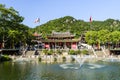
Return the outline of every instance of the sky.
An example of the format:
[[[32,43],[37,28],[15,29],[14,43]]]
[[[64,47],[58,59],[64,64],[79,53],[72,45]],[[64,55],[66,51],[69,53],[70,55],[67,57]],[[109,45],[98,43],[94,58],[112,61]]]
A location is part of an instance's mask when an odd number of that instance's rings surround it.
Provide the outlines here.
[[[21,17],[22,15],[25,19],[24,18],[23,24],[24,24],[32,28],[34,28],[39,25],[41,25],[51,20],[53,20],[57,18],[60,18],[66,16],[71,16],[77,19],[83,20],[85,21],[89,21],[90,16],[92,16],[92,20],[101,21],[103,21],[110,18],[118,20],[120,20],[120,0],[0,0],[0,4],[5,4],[7,8],[12,7],[17,11],[18,11]],[[40,23],[34,23],[34,22],[36,18],[40,18]]]

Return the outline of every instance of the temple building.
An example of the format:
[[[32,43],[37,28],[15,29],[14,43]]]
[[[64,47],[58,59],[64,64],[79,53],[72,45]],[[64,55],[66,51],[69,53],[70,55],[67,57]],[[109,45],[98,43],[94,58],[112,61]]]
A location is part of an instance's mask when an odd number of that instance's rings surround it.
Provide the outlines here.
[[[44,39],[41,37],[42,36],[36,33],[34,33],[34,35],[36,38],[37,39],[33,41],[42,42],[40,43],[44,44],[44,48],[53,49],[68,49],[66,48],[73,49],[78,49],[78,46],[80,39],[75,39],[75,35],[70,33],[69,31],[67,32],[57,32],[53,31],[52,33],[47,35],[47,39]]]

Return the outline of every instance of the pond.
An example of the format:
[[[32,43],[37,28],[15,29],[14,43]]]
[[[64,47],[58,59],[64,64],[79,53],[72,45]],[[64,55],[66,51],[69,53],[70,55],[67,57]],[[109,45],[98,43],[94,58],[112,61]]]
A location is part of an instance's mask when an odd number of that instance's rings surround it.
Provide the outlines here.
[[[22,61],[20,62],[8,62],[0,63],[0,80],[120,80],[120,62],[118,61],[103,61],[89,62],[85,62],[80,68],[80,64],[76,63],[43,63],[36,61]]]

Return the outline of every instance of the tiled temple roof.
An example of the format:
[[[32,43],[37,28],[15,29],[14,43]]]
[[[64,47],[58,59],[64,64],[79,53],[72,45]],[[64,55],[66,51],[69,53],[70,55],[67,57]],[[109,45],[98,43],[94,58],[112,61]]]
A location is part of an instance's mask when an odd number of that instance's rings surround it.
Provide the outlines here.
[[[69,31],[67,32],[55,32],[53,31],[51,35],[48,35],[48,37],[54,37],[52,38],[59,37],[74,37],[76,35],[72,35]]]
[[[47,39],[45,40],[41,40],[41,42],[79,42],[81,40],[79,39],[71,39],[59,40],[55,40]]]

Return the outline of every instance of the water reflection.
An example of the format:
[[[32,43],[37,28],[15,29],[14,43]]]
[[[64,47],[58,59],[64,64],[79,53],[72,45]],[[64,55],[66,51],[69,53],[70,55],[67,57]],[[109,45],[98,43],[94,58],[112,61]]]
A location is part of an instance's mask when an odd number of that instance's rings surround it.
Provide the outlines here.
[[[37,62],[14,62],[16,63],[10,62],[0,63],[0,80],[120,80],[120,63],[116,62],[115,63],[98,61],[99,62],[92,63],[88,62],[84,63],[82,67],[80,68],[79,69],[79,64],[75,63],[63,63],[59,64],[57,63],[49,64]],[[64,67],[67,67],[65,70]]]

